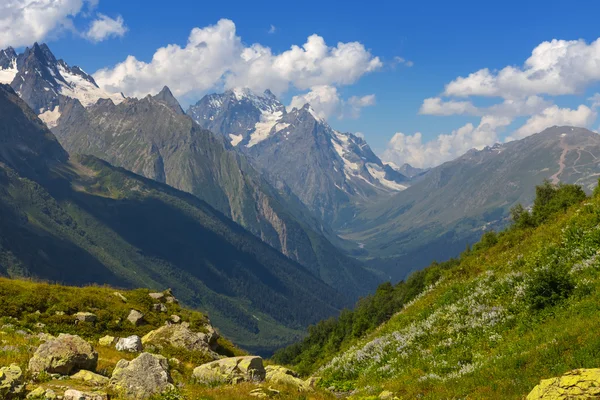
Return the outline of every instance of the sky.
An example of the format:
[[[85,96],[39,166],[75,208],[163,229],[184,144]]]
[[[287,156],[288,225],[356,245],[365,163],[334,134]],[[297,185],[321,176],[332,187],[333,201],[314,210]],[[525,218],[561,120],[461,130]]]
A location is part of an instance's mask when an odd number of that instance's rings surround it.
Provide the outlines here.
[[[103,89],[138,97],[157,92],[167,84],[185,108],[206,94],[243,86],[259,91],[269,88],[288,106],[307,102],[338,131],[359,132],[385,161],[428,168],[458,157],[470,149],[522,138],[553,125],[575,125],[597,130],[600,99],[600,29],[597,21],[600,1],[513,1],[493,2],[471,1],[332,1],[272,2],[172,0],[2,0],[0,7],[0,48],[12,46],[18,49],[36,42],[47,42],[56,56],[91,73]]]

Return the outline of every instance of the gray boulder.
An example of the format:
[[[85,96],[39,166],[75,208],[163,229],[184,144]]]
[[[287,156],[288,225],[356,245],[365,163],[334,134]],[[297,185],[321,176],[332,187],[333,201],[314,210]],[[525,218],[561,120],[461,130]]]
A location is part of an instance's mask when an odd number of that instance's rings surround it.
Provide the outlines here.
[[[23,395],[24,390],[23,381],[23,374],[21,368],[16,364],[12,364],[11,366],[0,368],[0,398],[8,400],[19,398]]]
[[[56,339],[50,340],[40,345],[29,362],[28,368],[30,372],[37,373],[44,371],[50,373],[55,373],[65,375],[69,375],[72,371],[83,369],[93,371],[97,368],[98,354],[89,343],[78,336],[65,334],[60,334]]]
[[[243,382],[261,382],[265,380],[266,372],[264,367],[262,358],[257,356],[242,356],[236,357],[226,358],[202,365],[194,369],[193,374],[193,378],[200,383],[208,385],[219,384],[235,384]]]
[[[139,336],[134,335],[126,338],[121,338],[117,341],[116,346],[116,350],[120,351],[133,352],[141,352],[143,349],[142,341]]]
[[[146,399],[174,388],[169,371],[168,360],[163,356],[146,353],[143,353],[132,361],[120,360],[117,364],[113,372],[110,382],[111,387],[120,394],[132,399]]]
[[[64,394],[63,399],[66,400],[108,400],[107,394],[98,392],[83,392],[78,390],[72,389],[68,389]]]
[[[129,314],[127,318],[128,321],[137,326],[142,324],[143,322],[144,314],[139,311],[132,309]]]

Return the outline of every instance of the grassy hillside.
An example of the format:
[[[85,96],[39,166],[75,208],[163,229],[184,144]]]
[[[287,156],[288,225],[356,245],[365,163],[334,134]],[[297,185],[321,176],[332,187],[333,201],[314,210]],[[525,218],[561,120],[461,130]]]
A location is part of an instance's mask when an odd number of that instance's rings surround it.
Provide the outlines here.
[[[533,211],[513,210],[518,223],[499,234],[487,233],[478,244],[454,261],[429,267],[422,273],[427,286],[418,296],[408,296],[403,286],[412,285],[410,280],[386,291],[397,302],[388,311],[392,316],[379,327],[366,329],[364,335],[357,339],[350,333],[358,324],[334,321],[329,324],[340,329],[328,331],[320,324],[310,330],[311,334],[305,341],[278,354],[276,358],[300,365],[323,378],[320,385],[342,391],[357,390],[353,398],[374,398],[383,390],[388,390],[405,399],[479,398],[522,399],[541,379],[559,375],[576,368],[600,367],[600,344],[597,333],[600,328],[600,259],[600,193],[587,199],[580,188],[570,185],[557,187],[546,184],[539,187]],[[328,348],[339,342],[341,350],[334,356],[328,351],[313,354],[311,344],[320,341]],[[365,320],[364,310],[360,306],[352,314],[352,321]],[[385,294],[379,293],[366,302],[381,300]]]

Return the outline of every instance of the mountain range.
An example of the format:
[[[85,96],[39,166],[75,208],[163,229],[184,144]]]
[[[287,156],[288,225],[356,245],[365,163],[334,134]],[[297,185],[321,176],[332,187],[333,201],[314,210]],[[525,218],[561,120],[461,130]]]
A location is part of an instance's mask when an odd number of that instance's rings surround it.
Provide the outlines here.
[[[328,226],[342,225],[351,218],[357,205],[404,190],[407,186],[409,179],[380,160],[363,139],[350,133],[342,133],[331,128],[328,123],[317,115],[309,104],[288,110],[269,90],[262,94],[257,94],[248,89],[234,89],[221,94],[206,95],[186,112],[201,126],[223,136],[240,152],[247,155],[255,167],[262,172],[274,186],[287,185],[298,198]]]

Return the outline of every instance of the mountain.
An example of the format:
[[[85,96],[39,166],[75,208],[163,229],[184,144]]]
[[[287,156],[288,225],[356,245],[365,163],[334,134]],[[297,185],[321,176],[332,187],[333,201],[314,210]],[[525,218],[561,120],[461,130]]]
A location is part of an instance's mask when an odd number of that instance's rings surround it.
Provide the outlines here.
[[[375,294],[359,302],[354,310],[345,312],[337,319],[323,321],[310,329],[309,336],[301,342],[277,353],[274,360],[321,378],[319,386],[333,390],[341,398],[351,393],[352,398],[453,399],[511,399],[594,398],[600,380],[595,369],[595,378],[585,381],[579,377],[584,371],[568,373],[561,381],[562,390],[556,390],[559,379],[551,378],[582,368],[599,368],[600,355],[597,351],[597,332],[600,322],[597,311],[600,298],[600,234],[600,190],[588,199],[581,189],[570,185],[556,187],[545,185],[527,189],[528,197],[538,193],[531,213],[520,217],[514,225],[498,234],[488,233],[468,252],[464,252],[458,259],[433,264],[400,284],[383,284]],[[542,378],[547,390],[527,396]],[[564,144],[574,144],[569,138]]]
[[[19,95],[50,127],[54,126],[61,113],[61,108],[65,98],[78,99],[85,107],[94,104],[100,99],[110,98],[115,103],[122,102],[125,96],[109,94],[100,89],[92,77],[76,66],[70,67],[64,60],[57,60],[46,44],[35,43],[32,48],[26,48],[23,53],[17,54],[13,48],[4,49],[0,53],[0,83],[10,84]]]
[[[530,205],[534,197],[530,189],[548,178],[551,182],[577,183],[589,191],[596,185],[596,179],[600,171],[600,135],[582,128],[568,127],[553,127],[524,139],[469,152],[455,160],[432,169],[406,190],[388,199],[371,204],[359,212],[349,228],[341,233],[344,238],[361,243],[364,257],[378,257],[379,266],[395,280],[402,279],[409,271],[422,268],[434,260],[443,260],[457,255],[470,243],[474,243],[484,230],[505,226],[511,207],[518,203]]]
[[[399,167],[391,162],[384,162],[385,165],[395,170],[408,178],[413,179],[423,175],[430,170],[428,169],[423,169],[414,167],[407,163],[406,163]]]
[[[91,156],[68,157],[53,135],[9,86],[0,85],[0,273],[5,276],[42,279],[76,285],[107,284],[125,288],[146,287],[160,290],[170,287],[185,304],[208,312],[222,332],[247,349],[269,352],[301,334],[301,329],[317,320],[337,313],[348,301],[301,265],[289,259],[198,198],[109,164]]]
[[[263,94],[257,94],[248,89],[234,89],[221,94],[207,95],[186,111],[200,126],[222,135],[237,149],[248,156],[252,163],[265,174],[273,185],[286,184],[304,204],[327,224],[342,225],[352,216],[356,205],[403,190],[407,187],[409,179],[381,162],[364,140],[352,134],[335,131],[322,119],[318,117],[308,104],[301,108],[287,111],[284,105],[268,90]]]
[[[148,96],[142,99],[129,98],[117,105],[108,98],[86,108],[76,99],[66,100],[54,132],[63,146],[72,154],[90,154],[138,174],[195,195],[243,226],[262,240],[304,266],[321,279],[352,298],[368,293],[380,280],[358,262],[339,251],[324,235],[335,238],[334,233],[327,233],[318,221],[285,186],[279,185],[276,190],[250,165],[245,156],[237,153],[225,139],[199,127],[191,118],[184,114],[169,90],[165,88],[156,96]]]

